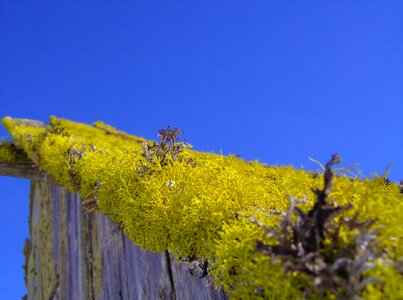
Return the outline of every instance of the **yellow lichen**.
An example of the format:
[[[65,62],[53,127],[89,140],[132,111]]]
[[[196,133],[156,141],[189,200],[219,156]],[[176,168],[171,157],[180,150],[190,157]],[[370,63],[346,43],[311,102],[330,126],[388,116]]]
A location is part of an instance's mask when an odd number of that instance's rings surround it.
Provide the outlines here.
[[[307,285],[307,279],[302,276],[284,274],[278,266],[272,266],[268,257],[254,251],[257,241],[262,239],[263,229],[250,222],[249,217],[254,216],[269,226],[274,226],[276,219],[266,213],[274,210],[285,211],[288,205],[287,195],[306,199],[307,203],[300,206],[304,208],[312,207],[315,197],[311,189],[323,185],[323,176],[315,176],[308,172],[290,167],[271,167],[255,162],[246,162],[236,157],[197,152],[185,147],[177,160],[169,159],[169,163],[156,159],[151,161],[144,157],[144,143],[152,143],[119,131],[98,121],[95,127],[52,117],[49,126],[45,128],[28,126],[10,118],[3,119],[3,123],[18,145],[22,147],[30,158],[44,170],[50,173],[57,182],[72,191],[79,191],[82,198],[97,202],[98,209],[120,224],[130,239],[137,245],[155,252],[170,250],[177,258],[196,257],[206,259],[212,263],[212,274],[217,285],[223,286],[230,295],[242,299],[256,298],[277,299],[288,299],[302,297],[301,286]],[[381,246],[390,259],[396,261],[403,255],[401,216],[403,212],[402,197],[396,184],[385,184],[384,179],[362,180],[341,176],[336,178],[332,196],[340,206],[351,202],[354,206],[350,213],[354,214],[357,210],[361,219],[378,217],[377,226],[383,226],[379,234]],[[370,273],[386,281],[382,285],[370,284],[363,293],[377,294],[381,298],[389,298],[394,293],[401,293],[399,282],[403,277],[389,265],[380,263]]]

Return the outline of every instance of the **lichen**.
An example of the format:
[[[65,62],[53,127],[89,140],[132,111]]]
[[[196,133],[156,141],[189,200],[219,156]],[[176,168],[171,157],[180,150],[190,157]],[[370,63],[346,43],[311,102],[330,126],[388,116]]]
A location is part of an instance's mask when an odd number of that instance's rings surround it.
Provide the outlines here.
[[[102,123],[97,123],[95,127],[52,117],[48,127],[31,127],[10,118],[2,119],[4,124],[14,140],[40,168],[50,173],[57,182],[71,191],[78,191],[83,199],[92,201],[100,211],[108,215],[121,226],[130,239],[137,245],[155,252],[170,251],[177,259],[195,257],[208,261],[211,265],[211,273],[217,286],[222,286],[234,298],[247,299],[251,298],[286,299],[302,297],[307,278],[296,274],[286,275],[279,266],[268,267],[269,257],[255,251],[257,241],[264,238],[264,230],[249,220],[250,215],[258,217],[268,226],[275,226],[276,219],[270,216],[270,211],[287,211],[288,203],[286,195],[306,199],[306,203],[299,206],[303,209],[309,209],[316,199],[312,189],[323,184],[323,176],[288,167],[270,167],[257,162],[246,162],[236,157],[197,152],[184,145],[177,157],[163,160],[156,157],[150,160],[144,154],[144,149],[152,149],[153,142],[126,134]],[[380,298],[390,298],[395,295],[402,295],[401,282],[402,276],[394,265],[403,255],[401,216],[403,212],[402,197],[397,184],[386,182],[383,178],[369,179],[359,179],[338,175],[330,197],[340,205],[352,204],[353,208],[348,212],[353,216],[358,210],[362,219],[378,217],[377,226],[382,227],[378,234],[381,247],[390,261],[377,260],[377,267],[368,272],[384,281],[381,285],[377,283],[369,284],[362,294]],[[345,234],[345,239],[352,238]]]

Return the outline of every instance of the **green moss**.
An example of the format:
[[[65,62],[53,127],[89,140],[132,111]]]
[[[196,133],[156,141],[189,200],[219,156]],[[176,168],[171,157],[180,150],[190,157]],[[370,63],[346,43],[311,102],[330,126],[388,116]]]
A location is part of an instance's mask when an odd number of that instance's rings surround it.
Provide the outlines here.
[[[95,127],[52,117],[50,126],[45,128],[31,127],[9,118],[4,119],[3,123],[14,139],[43,170],[50,172],[57,182],[73,191],[79,191],[83,199],[96,199],[99,209],[121,225],[128,237],[136,244],[146,249],[157,252],[168,250],[178,258],[196,256],[212,262],[212,274],[217,285],[223,286],[230,295],[236,298],[290,299],[302,296],[301,287],[307,284],[307,279],[299,275],[284,275],[280,268],[269,263],[268,257],[254,251],[257,241],[262,239],[263,229],[250,222],[247,216],[253,216],[272,227],[278,219],[268,213],[273,210],[286,211],[288,204],[286,195],[307,199],[307,203],[300,206],[305,209],[313,205],[314,199],[312,188],[323,185],[323,176],[313,176],[308,172],[287,167],[269,167],[257,162],[246,162],[233,156],[225,156],[193,151],[185,147],[178,160],[162,165],[159,160],[150,161],[143,156],[142,143],[147,141],[116,130],[107,125],[97,122]],[[381,245],[389,260],[396,261],[403,255],[401,216],[403,212],[402,197],[396,184],[385,184],[383,179],[361,180],[345,177],[337,177],[332,195],[340,206],[351,202],[354,206],[350,213],[359,212],[362,219],[375,217],[379,219]],[[403,278],[392,266],[380,261],[378,267],[369,272],[384,280],[383,285],[370,284],[363,293],[377,295],[381,298],[388,298],[401,292],[398,282]]]

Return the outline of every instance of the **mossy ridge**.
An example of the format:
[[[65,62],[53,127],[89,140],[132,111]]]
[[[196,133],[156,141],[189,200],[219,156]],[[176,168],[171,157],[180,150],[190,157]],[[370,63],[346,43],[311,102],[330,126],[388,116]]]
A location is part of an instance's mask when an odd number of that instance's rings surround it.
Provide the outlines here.
[[[285,211],[288,204],[285,194],[300,198],[306,197],[307,201],[301,208],[309,208],[313,203],[314,197],[311,188],[322,185],[322,176],[317,177],[307,172],[287,167],[268,167],[257,162],[249,163],[235,157],[196,152],[184,147],[181,158],[166,165],[151,163],[144,158],[141,144],[148,141],[116,131],[111,127],[97,123],[99,128],[52,117],[50,126],[44,128],[32,127],[9,118],[3,119],[3,123],[14,139],[42,169],[51,173],[57,182],[73,191],[79,191],[83,199],[95,199],[99,209],[121,225],[127,235],[139,246],[158,252],[168,249],[177,257],[198,257],[213,262],[212,271],[216,284],[221,285],[235,298],[250,298],[285,299],[289,296],[303,296],[300,287],[307,282],[303,277],[286,276],[278,268],[270,266],[266,257],[255,252],[256,241],[262,238],[263,230],[244,217],[254,215],[271,227],[277,220],[266,213],[274,210]],[[356,180],[346,177],[337,177],[332,195],[340,205],[351,203],[355,206],[351,213],[360,210],[360,217],[364,219],[378,217],[378,225],[385,226],[379,234],[382,246],[388,254],[392,262],[401,259],[403,252],[402,238],[403,232],[399,221],[403,212],[401,195],[396,184],[386,184],[382,178],[371,180]],[[403,278],[390,262],[378,262],[378,267],[370,271],[385,281],[383,285],[371,284],[364,290],[364,295],[402,295],[401,287],[396,283]]]

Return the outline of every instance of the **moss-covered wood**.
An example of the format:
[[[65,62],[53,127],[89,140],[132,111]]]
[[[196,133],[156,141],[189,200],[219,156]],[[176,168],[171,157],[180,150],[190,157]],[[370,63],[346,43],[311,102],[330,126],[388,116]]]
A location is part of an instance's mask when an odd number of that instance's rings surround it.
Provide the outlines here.
[[[22,149],[17,147],[15,143],[9,142],[0,142],[0,175],[17,177],[30,179],[33,180],[41,180],[45,179],[51,180],[51,176],[45,172],[44,172],[36,165],[31,160],[27,158],[26,153]]]
[[[98,212],[87,215],[82,209],[81,204],[82,200],[78,194],[70,193],[63,188],[54,184],[46,183],[32,182],[31,189],[30,236],[25,245],[26,265],[27,299],[72,299],[76,300],[107,299],[226,299],[225,293],[215,290],[209,283],[207,279],[199,279],[190,275],[186,266],[177,264],[173,258],[167,253],[156,254],[139,248],[130,241],[118,225],[112,222],[110,218]]]
[[[298,271],[288,275],[266,255],[256,251],[258,242],[267,245],[275,242],[267,236],[264,227],[278,227],[278,214],[288,210],[288,195],[306,200],[298,206],[301,210],[308,211],[314,204],[316,196],[313,190],[323,187],[323,176],[290,167],[271,167],[255,162],[246,162],[234,156],[225,156],[193,151],[185,143],[179,146],[168,139],[157,144],[116,130],[99,122],[92,126],[52,117],[49,126],[33,126],[17,119],[6,118],[2,121],[19,147],[23,148],[27,156],[44,171],[49,172],[56,182],[70,190],[79,192],[84,201],[83,205],[87,211],[99,211],[110,216],[136,245],[155,252],[170,251],[177,259],[186,260],[192,265],[201,266],[203,270],[212,275],[216,285],[224,287],[230,296],[246,299],[251,298],[284,299],[307,297],[313,298],[324,297],[316,294],[308,288],[309,280]],[[374,265],[364,275],[379,279],[366,285],[362,292],[363,297],[374,299],[403,299],[401,264],[403,252],[401,217],[403,213],[402,198],[398,185],[381,178],[367,179],[355,177],[337,176],[329,198],[330,203],[336,201],[341,206],[350,204],[354,206],[343,217],[350,218],[359,213],[358,221],[377,218],[376,226],[381,228],[377,236],[382,255],[370,263]],[[346,230],[339,233],[339,242],[349,244],[356,236],[354,230]],[[336,296],[330,293],[325,296],[331,298]],[[323,243],[332,242],[324,239]]]

